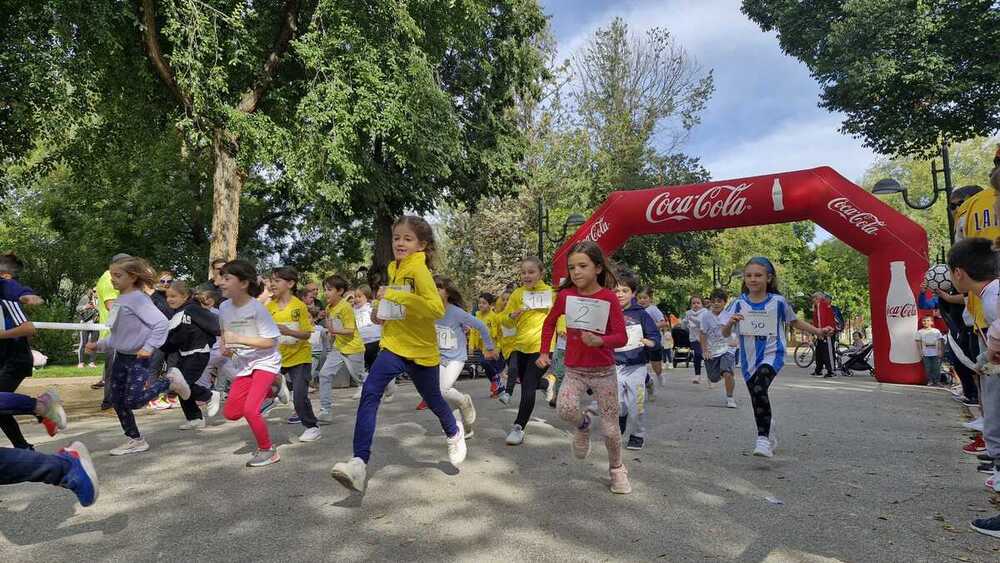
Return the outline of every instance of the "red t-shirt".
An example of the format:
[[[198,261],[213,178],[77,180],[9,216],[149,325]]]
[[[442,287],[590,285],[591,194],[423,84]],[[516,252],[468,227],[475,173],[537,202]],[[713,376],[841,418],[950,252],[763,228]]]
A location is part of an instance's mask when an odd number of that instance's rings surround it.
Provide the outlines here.
[[[824,299],[818,301],[818,303],[814,303],[814,309],[813,324],[818,328],[835,328],[836,324],[831,302]]]
[[[560,291],[555,302],[544,322],[542,333],[542,350],[548,350],[546,343],[551,343],[559,316],[565,315],[566,299],[571,296],[605,300],[611,304],[606,331],[602,336],[604,347],[589,347],[581,341],[582,330],[567,328],[565,365],[569,367],[602,367],[615,365],[614,349],[623,346],[628,342],[623,311],[614,292],[606,288],[602,288],[592,295],[583,295],[574,286]]]

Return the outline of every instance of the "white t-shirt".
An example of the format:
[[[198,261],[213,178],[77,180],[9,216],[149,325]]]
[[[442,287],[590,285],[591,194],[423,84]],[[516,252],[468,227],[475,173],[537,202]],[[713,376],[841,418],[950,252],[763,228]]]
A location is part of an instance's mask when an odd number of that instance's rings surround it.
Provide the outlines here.
[[[665,316],[656,305],[651,304],[651,305],[645,308],[645,310],[650,316],[654,322],[658,324],[665,321]],[[662,340],[662,335],[658,326],[657,333],[661,335]]]
[[[233,354],[231,358],[236,377],[247,376],[257,369],[277,374],[281,368],[281,357],[278,347],[279,330],[265,306],[256,300],[252,299],[241,307],[236,307],[230,299],[220,305],[220,320],[223,331],[230,331],[243,336],[251,336],[274,339],[273,347],[261,349],[242,346],[233,347]]]
[[[991,324],[998,319],[998,300],[1000,300],[1000,280],[994,280],[987,284],[984,288],[980,295],[982,303],[984,316],[987,324]]]
[[[722,322],[720,322],[720,317],[712,313],[711,310],[706,308],[699,316],[699,324],[701,333],[705,335],[708,349],[703,351],[703,355],[708,358],[715,358],[721,356],[729,351],[730,347],[729,339],[723,336],[722,331]]]
[[[700,318],[704,311],[709,309],[703,308],[695,312],[693,309],[688,310],[685,314],[684,322],[689,330],[689,337],[692,342],[697,342],[700,336]]]
[[[935,357],[940,355],[940,347],[943,342],[943,334],[936,328],[925,328],[917,331],[916,340],[922,342],[923,346],[923,356],[928,357]]]

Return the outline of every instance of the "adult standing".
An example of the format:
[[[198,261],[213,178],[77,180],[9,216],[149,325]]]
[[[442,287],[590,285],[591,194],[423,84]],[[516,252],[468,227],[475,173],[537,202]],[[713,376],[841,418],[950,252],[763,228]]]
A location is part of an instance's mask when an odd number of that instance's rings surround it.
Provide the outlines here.
[[[120,293],[112,286],[110,267],[102,274],[95,285],[96,299],[98,314],[98,319],[101,324],[108,325],[110,313]],[[109,383],[114,356],[114,350],[110,348],[105,352],[105,361],[102,380],[90,387],[94,389],[105,389],[101,406],[101,410],[111,409],[111,391]],[[127,253],[119,253],[112,257],[110,263],[131,258]],[[110,331],[101,331],[102,339],[108,335]]]
[[[834,338],[832,334],[815,340],[815,352],[816,364],[812,375],[827,378],[833,378],[833,366]],[[813,296],[813,325],[821,329],[826,328],[836,328],[836,322],[832,302],[829,296],[822,292],[815,292]],[[822,373],[825,367],[826,373]]]
[[[98,313],[96,302],[96,292],[95,288],[90,288],[80,299],[76,308],[80,322],[87,323],[96,320]],[[79,331],[80,338],[78,349],[78,370],[85,367],[84,359],[85,355],[89,356],[89,367],[96,367],[95,362],[96,356],[96,352],[87,352],[85,348],[87,343],[93,342],[97,342],[99,338],[99,331]]]

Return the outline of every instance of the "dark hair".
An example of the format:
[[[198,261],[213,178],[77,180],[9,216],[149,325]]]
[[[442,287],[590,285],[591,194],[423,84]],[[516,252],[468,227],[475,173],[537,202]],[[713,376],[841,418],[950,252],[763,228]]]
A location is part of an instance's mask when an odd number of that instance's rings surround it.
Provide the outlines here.
[[[778,279],[776,270],[770,260],[764,257],[754,257],[747,262],[744,268],[751,265],[756,265],[764,267],[769,276],[766,288],[766,293],[776,294],[780,295]],[[741,293],[746,294],[750,292],[744,280],[741,285]]]
[[[229,275],[234,277],[241,281],[248,283],[247,292],[250,296],[256,298],[264,291],[262,285],[258,280],[257,272],[254,266],[245,260],[237,259],[225,263],[220,270],[221,275]]]
[[[323,284],[325,289],[335,289],[341,291],[341,293],[345,293],[348,288],[348,284],[345,278],[339,275],[331,275],[324,279]]]
[[[692,305],[694,299],[698,299],[700,301],[704,304],[704,299],[699,295],[691,295],[689,298],[688,305],[689,309]]]
[[[601,271],[597,276],[597,281],[600,286],[613,289],[617,284],[617,280],[611,266],[610,261],[606,258],[602,249],[594,241],[582,241],[572,245],[566,255],[567,265],[570,257],[574,254],[585,254],[595,265],[600,267]],[[560,286],[559,291],[573,286],[571,278],[568,274],[566,278]]]
[[[864,337],[864,335],[859,331],[855,331],[852,336],[853,337],[858,337],[863,339]]]
[[[175,280],[167,289],[167,291],[172,291],[179,294],[186,296],[187,300],[190,300],[194,292],[192,288],[183,280]]]
[[[210,261],[210,267],[214,269],[218,264],[223,264],[227,263],[227,260],[222,258],[216,258]]]
[[[994,250],[993,242],[986,238],[976,237],[962,240],[954,244],[949,251],[947,259],[948,266],[952,271],[960,267],[972,279],[978,282],[990,281],[998,276],[998,253]]]
[[[219,291],[210,283],[199,285],[194,291],[195,298],[203,305],[207,305],[206,300],[210,298],[213,302],[212,305],[215,306],[221,302],[222,297]]]
[[[479,295],[479,299],[485,300],[488,304],[492,306],[496,300],[496,296],[488,292],[484,292]]]
[[[15,275],[23,266],[23,262],[18,258],[14,252],[8,252],[0,256],[0,271],[8,272]]]
[[[373,294],[371,288],[367,285],[362,285],[355,289],[364,294],[367,299],[371,300]]]
[[[724,301],[728,299],[728,296],[726,292],[723,288],[716,288],[712,290],[710,296],[710,300],[720,299]]]
[[[287,281],[292,282],[296,285],[292,289],[293,291],[298,288],[299,274],[295,268],[288,266],[280,266],[282,267],[277,267],[272,270],[272,276]]]
[[[392,228],[393,232],[397,227],[404,225],[408,226],[415,234],[418,241],[426,243],[424,251],[426,258],[426,264],[429,269],[433,269],[433,263],[437,251],[433,229],[426,220],[418,216],[405,215],[398,218],[393,224]]]
[[[446,293],[448,303],[463,309],[465,309],[464,300],[460,292],[449,277],[434,276],[434,282],[439,289],[444,289]]]
[[[632,272],[624,270],[619,270],[617,273],[617,282],[616,286],[628,286],[633,293],[637,293],[638,283],[637,277]]]

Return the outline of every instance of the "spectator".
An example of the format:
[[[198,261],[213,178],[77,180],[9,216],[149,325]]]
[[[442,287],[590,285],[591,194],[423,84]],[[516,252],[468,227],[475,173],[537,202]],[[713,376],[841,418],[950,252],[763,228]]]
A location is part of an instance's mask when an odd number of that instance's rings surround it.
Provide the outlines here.
[[[815,352],[816,364],[812,375],[827,378],[833,377],[833,357],[834,335],[815,339]],[[826,328],[836,328],[836,322],[833,307],[829,296],[822,292],[815,292],[813,296],[813,325],[821,329]],[[822,373],[825,367],[826,373]]]
[[[922,317],[922,327],[915,336],[923,363],[928,386],[935,386],[941,381],[941,361],[943,352],[944,338],[941,331],[934,327],[934,320],[932,316],[928,315]]]
[[[98,316],[98,312],[96,304],[96,292],[95,288],[90,288],[80,299],[76,308],[80,322],[86,323],[95,321]],[[87,352],[85,348],[87,343],[92,342],[97,342],[99,335],[99,331],[79,331],[78,360],[78,369],[82,369],[85,365],[84,360],[86,354],[90,359],[88,366],[92,368],[96,367],[95,363],[96,357],[96,352]]]

